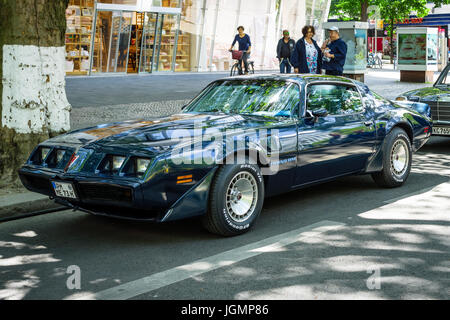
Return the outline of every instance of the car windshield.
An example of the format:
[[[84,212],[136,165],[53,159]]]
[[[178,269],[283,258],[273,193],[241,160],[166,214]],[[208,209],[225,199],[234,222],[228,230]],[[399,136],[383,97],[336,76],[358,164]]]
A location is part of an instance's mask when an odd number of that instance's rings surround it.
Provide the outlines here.
[[[438,85],[442,85],[449,86],[450,84],[450,76],[448,75],[449,71],[449,68],[445,68],[442,72],[436,84]]]
[[[197,98],[188,105],[185,112],[212,112],[238,114],[247,114],[264,116],[283,117],[290,117],[292,108],[298,105],[300,97],[299,85],[282,80],[249,79],[247,80],[226,80],[215,83],[209,87]]]

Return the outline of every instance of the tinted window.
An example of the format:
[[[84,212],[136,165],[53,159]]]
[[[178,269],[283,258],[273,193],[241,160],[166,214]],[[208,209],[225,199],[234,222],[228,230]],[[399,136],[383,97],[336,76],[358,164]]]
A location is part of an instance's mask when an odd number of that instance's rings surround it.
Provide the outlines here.
[[[298,104],[300,100],[300,93],[298,85],[294,83],[278,80],[248,79],[250,80],[230,80],[218,82],[210,87],[186,108],[186,112],[217,112],[260,115],[266,116],[291,117],[291,112]]]
[[[310,85],[308,88],[308,98],[307,109],[311,111],[318,109],[325,108],[330,115],[340,115],[361,112],[363,107],[360,96],[355,87],[333,84],[321,84],[319,85]]]

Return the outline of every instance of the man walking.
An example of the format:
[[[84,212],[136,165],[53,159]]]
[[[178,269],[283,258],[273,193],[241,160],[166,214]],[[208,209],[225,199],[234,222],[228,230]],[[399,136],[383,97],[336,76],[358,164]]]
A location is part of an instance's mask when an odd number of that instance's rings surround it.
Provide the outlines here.
[[[347,50],[347,44],[340,38],[339,34],[339,30],[336,26],[329,27],[329,39],[324,42],[322,46],[323,55],[323,59],[322,68],[325,69],[327,75],[335,75],[342,76],[343,72],[343,68],[345,63]]]
[[[291,73],[291,65],[290,58],[295,48],[295,42],[294,40],[290,38],[288,30],[283,30],[283,38],[280,39],[277,46],[277,57],[280,63],[280,73]]]

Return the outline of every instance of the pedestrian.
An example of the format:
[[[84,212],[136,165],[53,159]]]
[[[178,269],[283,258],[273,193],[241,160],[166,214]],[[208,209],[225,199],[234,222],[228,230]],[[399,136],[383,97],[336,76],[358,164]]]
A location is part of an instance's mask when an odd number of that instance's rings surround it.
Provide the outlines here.
[[[313,26],[303,26],[302,31],[303,37],[297,41],[294,51],[291,56],[291,62],[294,67],[294,73],[304,73],[321,74],[322,60],[322,51],[313,38],[315,34],[315,30]]]
[[[342,76],[343,72],[343,68],[345,63],[347,51],[347,44],[340,38],[339,31],[338,27],[333,26],[329,28],[329,38],[324,42],[322,46],[323,54],[323,61],[322,66],[325,70],[327,75],[335,75]]]
[[[280,73],[291,73],[291,61],[290,63],[291,56],[294,51],[295,47],[295,43],[294,39],[290,38],[288,30],[283,30],[283,38],[280,39],[277,46],[277,57],[279,61],[280,65]]]
[[[233,47],[237,41],[239,45],[239,51],[243,51],[243,55],[242,56],[240,60],[239,58],[239,64],[242,66],[242,61],[244,64],[244,74],[248,74],[248,59],[250,55],[251,51],[251,44],[250,37],[246,34],[244,32],[244,27],[240,25],[237,29],[238,33],[235,37],[233,42],[229,50],[230,51],[232,51]],[[241,68],[242,71],[242,67]]]

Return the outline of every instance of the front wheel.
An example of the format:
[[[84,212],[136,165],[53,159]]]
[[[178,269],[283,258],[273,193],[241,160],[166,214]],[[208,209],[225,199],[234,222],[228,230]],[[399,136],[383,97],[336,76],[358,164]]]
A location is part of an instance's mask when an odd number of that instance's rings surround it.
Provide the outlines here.
[[[383,147],[383,170],[372,174],[372,177],[379,186],[390,188],[401,186],[407,179],[410,172],[412,160],[412,152],[411,143],[408,136],[404,130],[399,128],[394,128],[386,138]]]
[[[230,76],[236,76],[238,73],[238,65],[236,62],[232,67],[230,72]]]
[[[262,175],[258,166],[251,164],[239,164],[235,165],[225,165],[219,168],[213,181],[211,186],[208,212],[203,218],[203,225],[210,232],[224,236],[232,236],[241,234],[247,232],[254,224],[262,209],[264,198],[264,185]]]
[[[377,59],[377,64],[378,68],[382,69],[382,64],[383,66],[382,61],[378,56]]]

